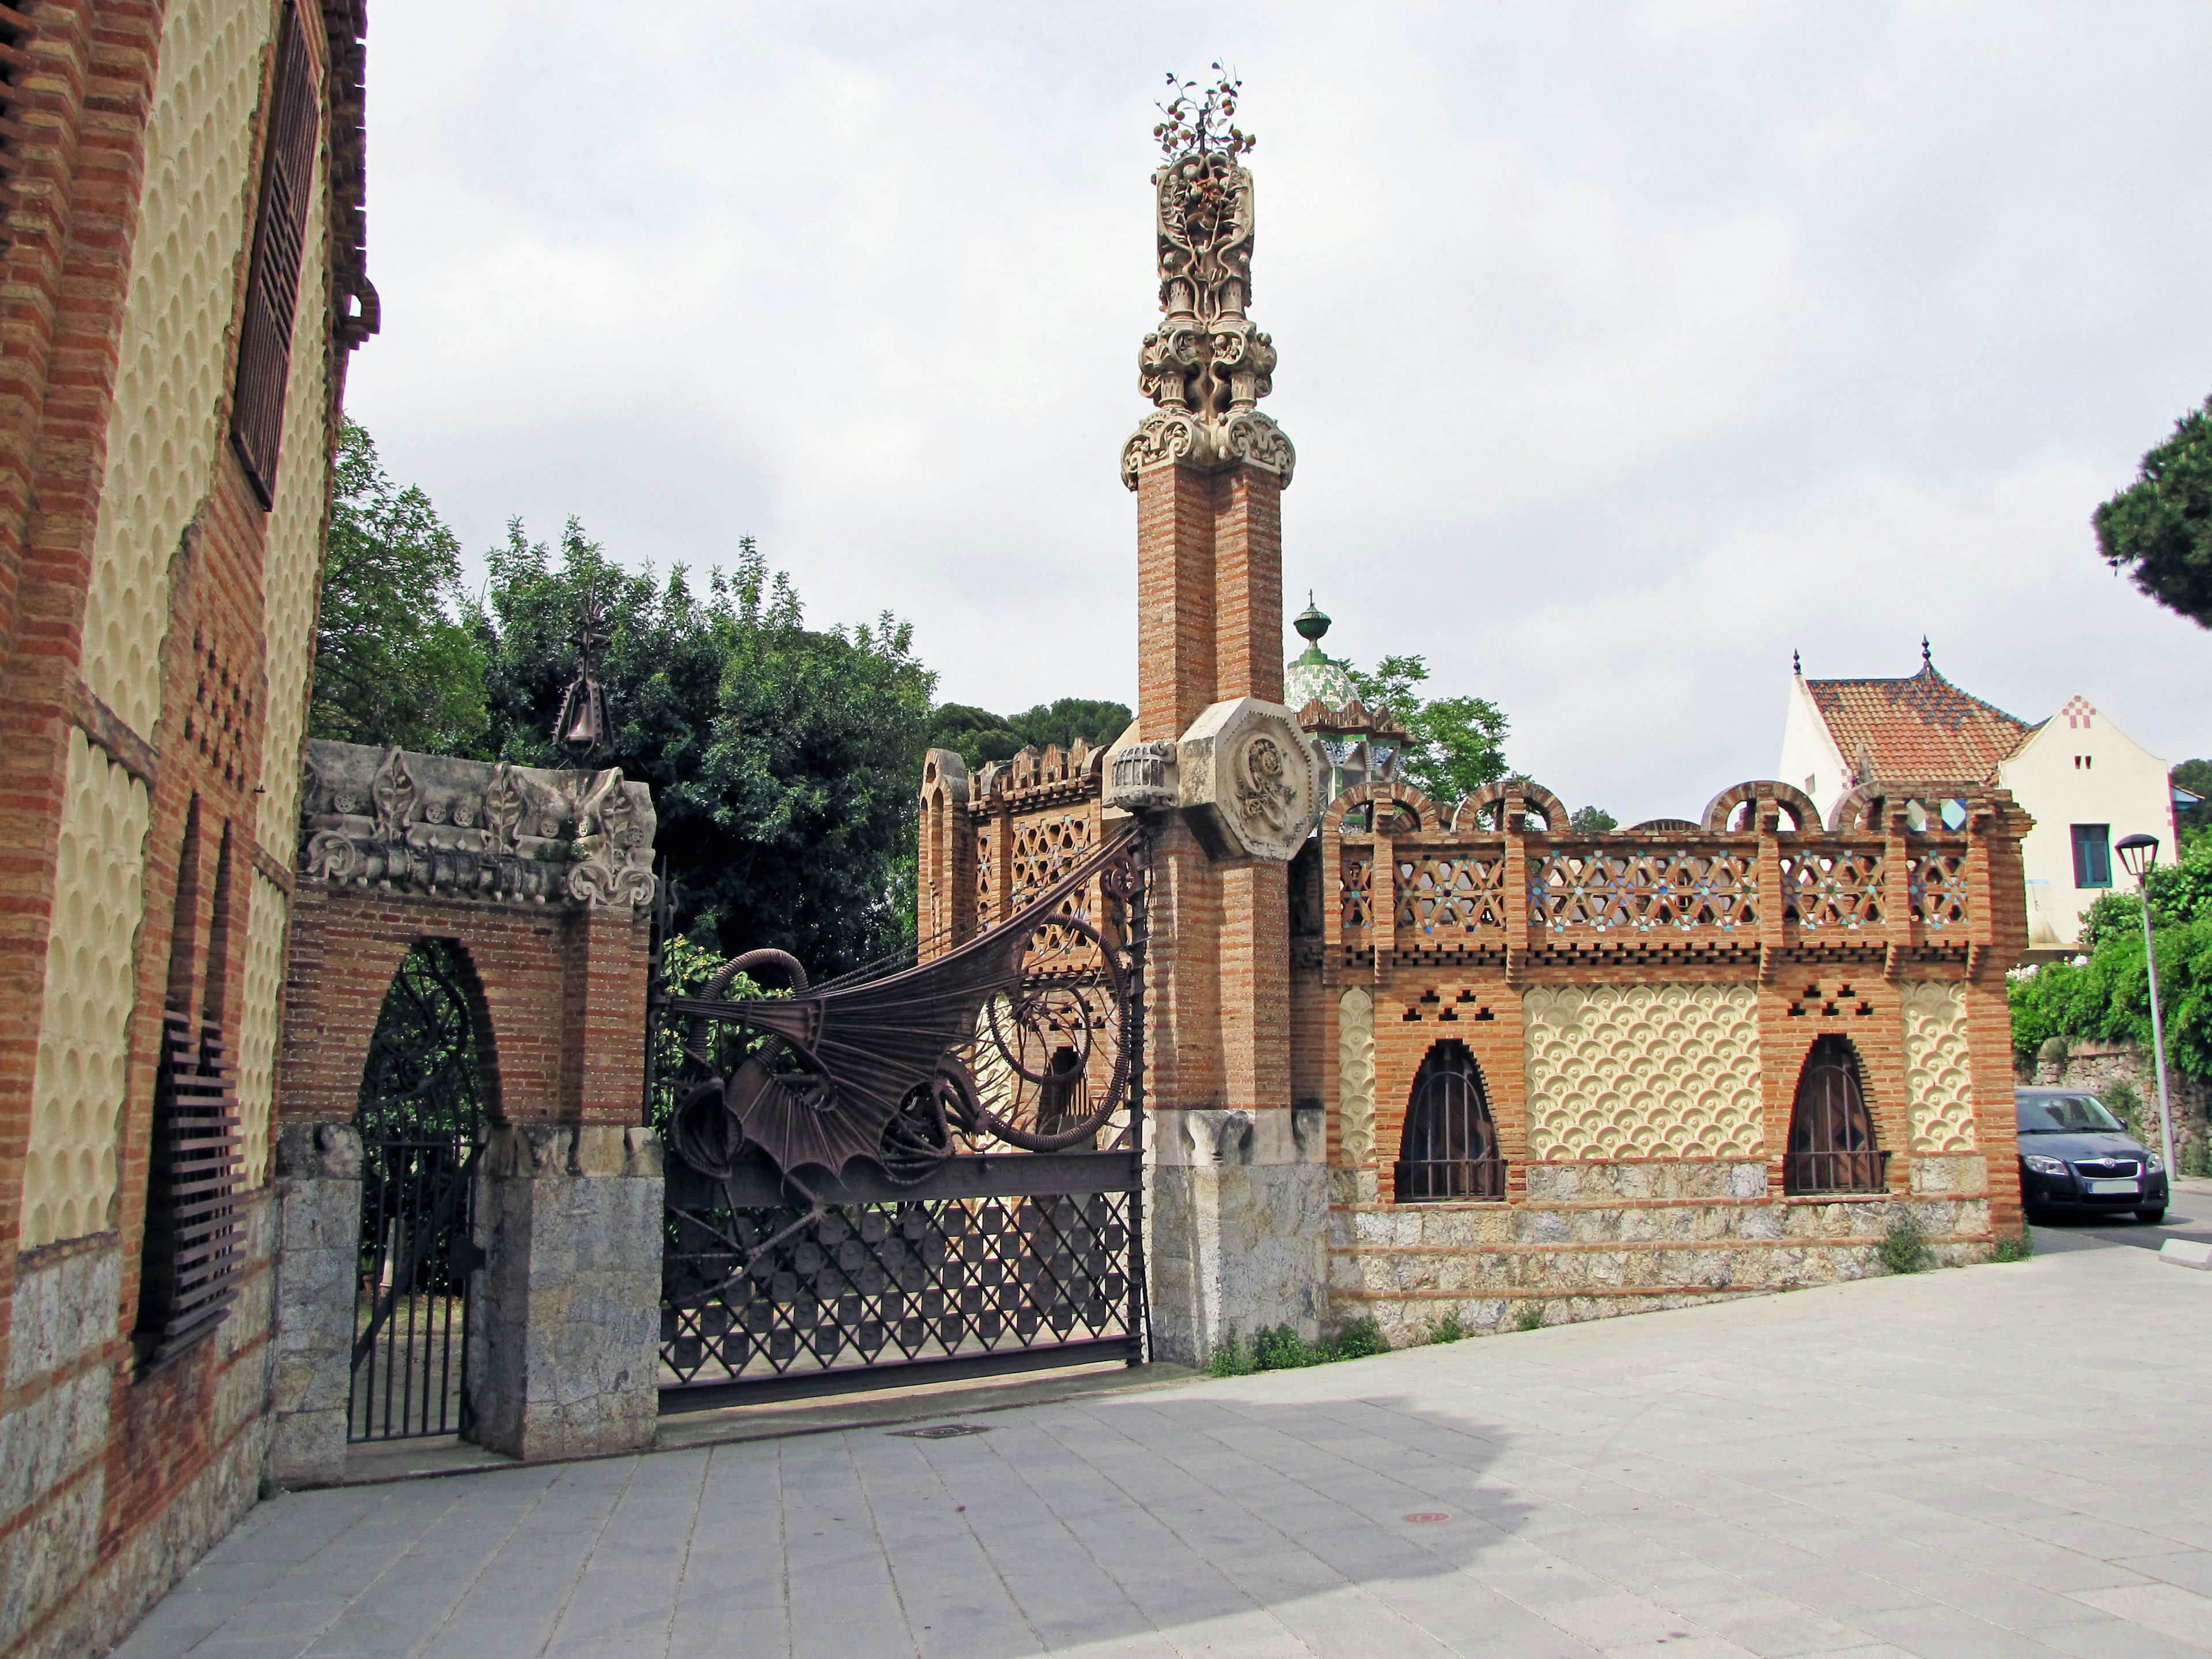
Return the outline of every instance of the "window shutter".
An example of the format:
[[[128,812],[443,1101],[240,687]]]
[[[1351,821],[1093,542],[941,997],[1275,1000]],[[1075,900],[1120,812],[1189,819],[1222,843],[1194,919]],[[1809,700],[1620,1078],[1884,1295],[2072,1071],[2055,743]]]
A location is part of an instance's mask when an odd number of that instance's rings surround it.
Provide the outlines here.
[[[295,4],[287,3],[283,17],[232,414],[233,445],[264,508],[273,501],[313,168],[319,137],[320,103],[312,59]]]
[[[240,1243],[236,1195],[240,1176],[240,1141],[232,1073],[224,1056],[219,1029],[210,1022],[198,1029],[185,1013],[164,1013],[161,1060],[155,1106],[140,1299],[139,1330],[148,1365],[161,1364],[216,1329],[235,1296]]]

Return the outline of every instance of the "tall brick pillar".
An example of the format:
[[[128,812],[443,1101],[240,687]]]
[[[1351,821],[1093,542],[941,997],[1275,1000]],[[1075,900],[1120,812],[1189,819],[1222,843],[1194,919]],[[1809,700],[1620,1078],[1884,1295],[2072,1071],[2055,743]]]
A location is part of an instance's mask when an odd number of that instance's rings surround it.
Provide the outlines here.
[[[1155,1346],[1159,1357],[1195,1364],[1223,1340],[1285,1322],[1314,1337],[1323,1303],[1327,1192],[1319,1125],[1295,1121],[1291,1097],[1288,861],[1314,826],[1324,773],[1283,696],[1280,498],[1296,459],[1288,438],[1255,405],[1268,392],[1274,349],[1246,318],[1253,223],[1253,180],[1231,150],[1204,149],[1172,158],[1156,175],[1163,324],[1140,352],[1140,386],[1158,406],[1125,445],[1121,470],[1139,503],[1139,705],[1135,740],[1115,755],[1109,802],[1144,815],[1156,836],[1149,997],[1150,1248]]]

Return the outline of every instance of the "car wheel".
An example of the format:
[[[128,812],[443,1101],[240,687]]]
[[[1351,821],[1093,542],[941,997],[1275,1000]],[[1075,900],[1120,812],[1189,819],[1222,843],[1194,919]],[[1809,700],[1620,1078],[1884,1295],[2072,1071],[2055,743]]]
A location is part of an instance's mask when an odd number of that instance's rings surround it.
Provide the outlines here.
[[[2142,1224],[2154,1225],[2162,1223],[2166,1214],[2166,1206],[2160,1206],[2138,1209],[2135,1213],[2136,1220]]]

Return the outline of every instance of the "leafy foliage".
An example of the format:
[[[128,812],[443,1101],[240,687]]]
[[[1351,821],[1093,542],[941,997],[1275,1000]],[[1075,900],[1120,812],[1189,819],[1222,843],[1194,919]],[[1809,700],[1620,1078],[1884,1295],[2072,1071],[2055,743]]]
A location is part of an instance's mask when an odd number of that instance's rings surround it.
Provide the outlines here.
[[[1171,161],[1193,152],[1222,155],[1231,161],[1256,147],[1256,137],[1235,127],[1233,120],[1242,88],[1242,80],[1217,60],[1210,65],[1215,80],[1207,84],[1179,79],[1171,70],[1164,76],[1170,100],[1157,105],[1164,118],[1152,131],[1164,156]]]
[[[615,724],[608,750],[596,761],[651,785],[660,825],[657,843],[676,882],[678,929],[725,955],[763,945],[787,949],[823,977],[898,947],[912,929],[915,763],[927,720],[933,677],[913,655],[910,627],[885,613],[873,626],[808,629],[796,592],[746,538],[732,569],[714,572],[699,593],[679,567],[663,583],[616,566],[572,520],[557,550],[528,540],[518,520],[490,560],[491,582],[477,622],[484,653],[491,754],[523,763],[558,764],[550,732],[577,661],[569,634],[587,592],[599,598],[609,639],[600,666]]]
[[[931,713],[926,746],[951,749],[961,754],[972,775],[988,763],[1008,761],[1024,746],[1071,745],[1079,736],[1095,749],[1109,746],[1126,730],[1133,716],[1126,704],[1110,701],[1060,698],[1049,704],[1037,704],[1024,713],[1003,717],[974,706],[950,703],[940,705]]]
[[[1233,1334],[1213,1350],[1204,1369],[1216,1377],[1237,1376],[1266,1370],[1297,1369],[1388,1352],[1389,1346],[1372,1316],[1349,1320],[1332,1336],[1319,1343],[1309,1342],[1288,1325],[1259,1329],[1248,1349]]]
[[[1401,760],[1401,774],[1446,810],[1474,789],[1506,775],[1504,744],[1509,727],[1509,718],[1494,704],[1481,697],[1464,696],[1425,701],[1419,691],[1430,678],[1423,656],[1393,655],[1382,659],[1372,673],[1353,667],[1347,670],[1363,702],[1371,709],[1387,709],[1407,730],[1411,738]]]
[[[1570,833],[1581,836],[1598,836],[1612,831],[1618,827],[1618,820],[1603,808],[1592,805],[1577,809],[1571,813],[1568,826]]]
[[[2146,1050],[2152,1045],[2148,975],[2140,901],[2136,895],[2116,891],[2099,898],[2086,916],[2081,940],[2086,959],[2051,963],[2013,975],[2008,988],[2015,1049],[2032,1057],[2051,1038],[2128,1041]],[[2187,1076],[2212,1079],[2212,837],[2195,842],[2179,865],[2154,868],[2148,883],[2168,1062]]]
[[[384,471],[368,431],[349,420],[343,425],[337,454],[327,556],[318,621],[309,728],[312,737],[430,752],[469,752],[481,742],[486,717],[481,656],[464,618],[459,544],[419,487],[398,488]]]
[[[1444,1345],[1457,1342],[1474,1334],[1466,1324],[1458,1310],[1455,1309],[1428,1322],[1425,1333],[1427,1341],[1432,1345]]]
[[[1884,1239],[1876,1250],[1881,1262],[1890,1273],[1907,1274],[1919,1273],[1935,1265],[1934,1256],[1926,1242],[1925,1234],[1916,1218],[1909,1212],[1900,1212],[1892,1219]]]
[[[2197,758],[2183,761],[2170,769],[2170,783],[2201,798],[2198,805],[2177,810],[2178,830],[2183,845],[2179,851],[2183,856],[2212,826],[2212,759]]]
[[[2171,437],[2143,455],[2136,482],[2100,505],[2092,516],[2100,554],[2115,569],[2129,574],[2140,591],[2202,626],[2212,627],[2212,398],[2182,417]]]

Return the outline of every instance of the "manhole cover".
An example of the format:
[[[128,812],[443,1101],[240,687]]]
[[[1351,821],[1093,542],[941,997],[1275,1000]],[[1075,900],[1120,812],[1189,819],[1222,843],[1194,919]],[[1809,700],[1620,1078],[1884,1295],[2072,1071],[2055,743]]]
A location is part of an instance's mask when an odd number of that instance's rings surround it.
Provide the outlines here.
[[[1402,1516],[1405,1522],[1413,1523],[1431,1523],[1448,1521],[1450,1517],[1447,1512],[1412,1512]]]
[[[957,1437],[989,1432],[988,1426],[966,1424],[935,1425],[891,1432],[900,1437],[912,1437],[934,1440]]]

